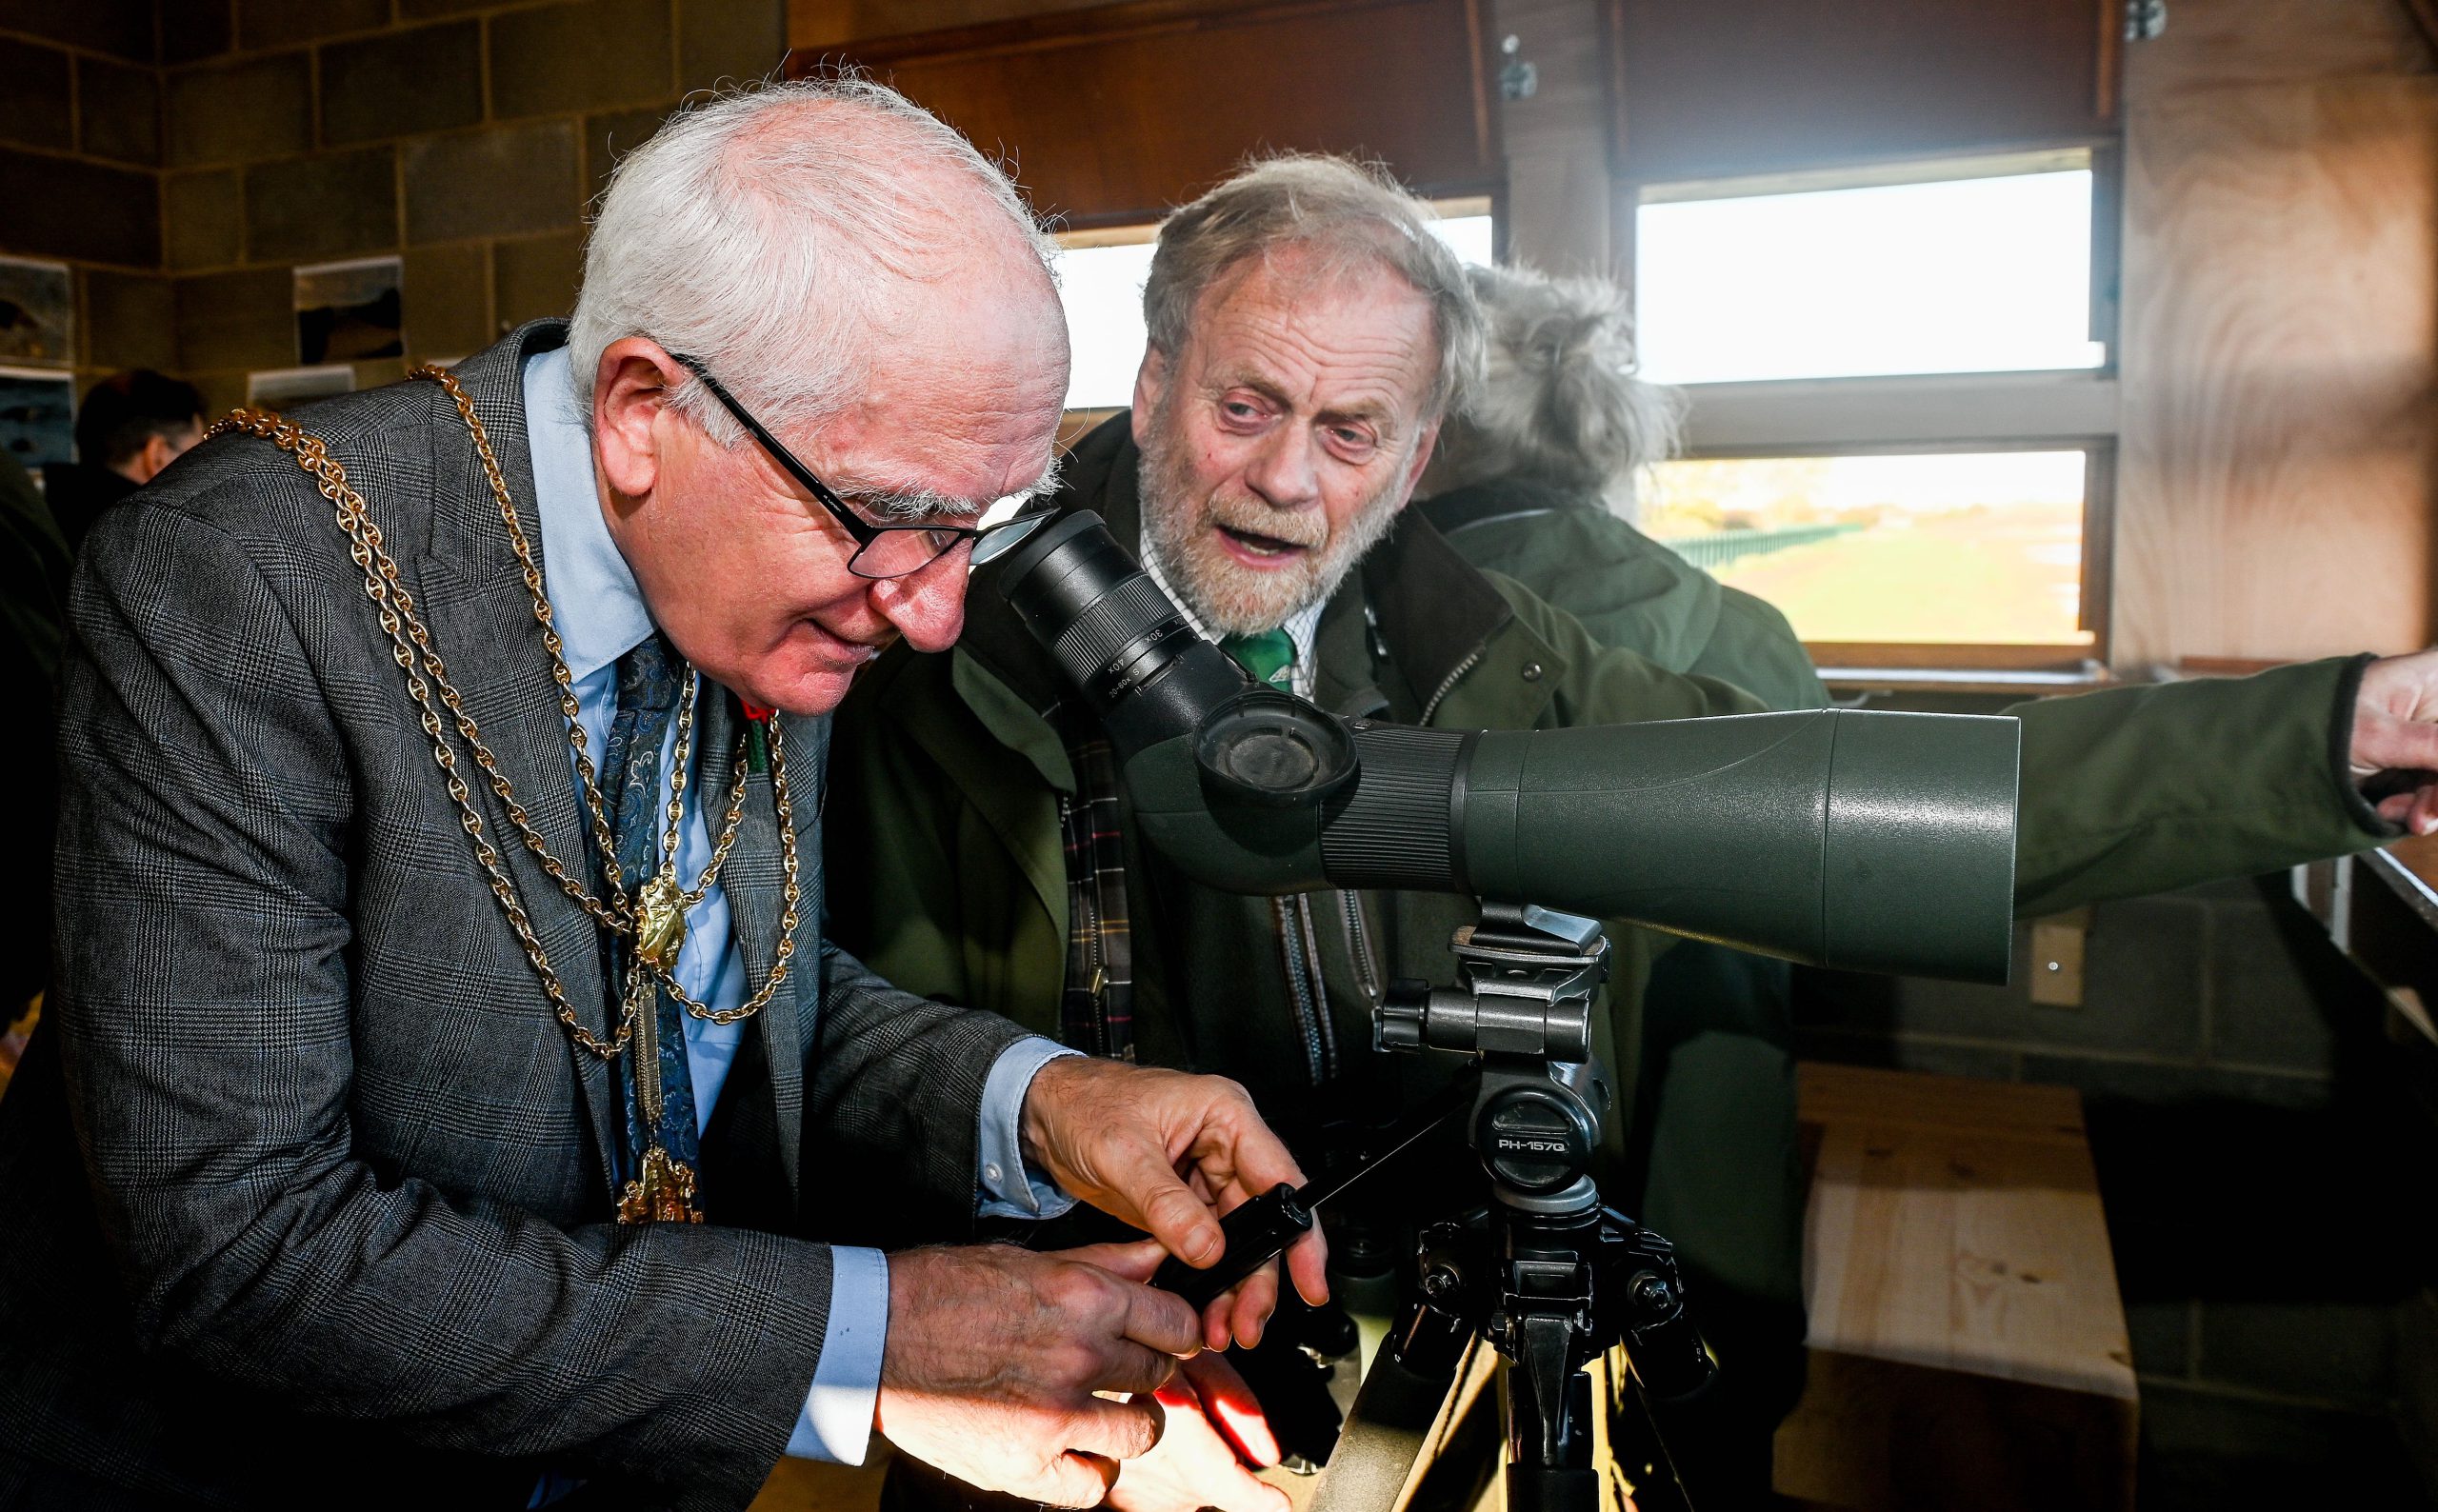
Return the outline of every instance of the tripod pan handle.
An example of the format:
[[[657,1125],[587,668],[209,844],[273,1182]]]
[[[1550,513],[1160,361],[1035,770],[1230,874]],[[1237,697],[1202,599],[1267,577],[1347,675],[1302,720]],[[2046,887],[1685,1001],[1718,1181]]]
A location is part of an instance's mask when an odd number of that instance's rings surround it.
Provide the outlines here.
[[[1152,1286],[1173,1292],[1199,1308],[1275,1257],[1312,1225],[1312,1211],[1299,1200],[1298,1189],[1283,1182],[1266,1193],[1241,1204],[1221,1219],[1226,1243],[1221,1258],[1209,1268],[1198,1269],[1173,1257],[1165,1262],[1150,1281]]]

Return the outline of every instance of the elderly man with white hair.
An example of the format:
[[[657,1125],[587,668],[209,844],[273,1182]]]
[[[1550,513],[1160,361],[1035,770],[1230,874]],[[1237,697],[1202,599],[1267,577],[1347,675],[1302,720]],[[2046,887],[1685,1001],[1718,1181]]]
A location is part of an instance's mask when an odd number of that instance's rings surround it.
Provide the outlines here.
[[[944,649],[958,634],[969,566],[1028,527],[1023,505],[1048,487],[1068,354],[1042,236],[1007,180],[949,129],[885,89],[839,82],[736,93],[682,115],[620,167],[592,236],[575,321],[530,325],[457,368],[278,418],[245,414],[97,526],[75,589],[64,698],[55,996],[0,1122],[0,1502],[24,1508],[386,1502],[744,1506],[782,1453],[860,1461],[872,1432],[976,1483],[1086,1505],[1160,1432],[1150,1394],[1204,1337],[1258,1330],[1277,1280],[1255,1277],[1205,1316],[1140,1283],[1166,1250],[1207,1264],[1222,1243],[1212,1209],[1301,1173],[1231,1084],[1073,1057],[1000,1017],[905,996],[825,940],[821,823],[829,711],[884,646]],[[1157,1237],[1055,1257],[990,1246],[881,1252],[821,1242],[860,1232],[957,1239],[989,1215],[1041,1216],[1081,1198]],[[1317,1295],[1317,1240],[1292,1264]]]

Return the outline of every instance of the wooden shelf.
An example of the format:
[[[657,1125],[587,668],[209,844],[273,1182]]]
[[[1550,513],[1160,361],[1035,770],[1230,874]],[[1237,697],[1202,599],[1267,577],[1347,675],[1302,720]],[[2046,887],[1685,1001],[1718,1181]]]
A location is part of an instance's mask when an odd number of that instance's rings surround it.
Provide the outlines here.
[[[2018,670],[1915,667],[1821,667],[1821,678],[1833,693],[1913,693],[1988,694],[2025,698],[2077,693],[2112,686],[2118,681],[2106,667]]]

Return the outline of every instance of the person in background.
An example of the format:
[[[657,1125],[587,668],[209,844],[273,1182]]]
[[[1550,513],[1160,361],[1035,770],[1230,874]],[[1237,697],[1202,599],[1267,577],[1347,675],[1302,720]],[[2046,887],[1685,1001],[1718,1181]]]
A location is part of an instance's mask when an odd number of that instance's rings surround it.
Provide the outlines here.
[[[58,668],[63,647],[70,554],[43,497],[14,454],[0,448],[0,669],[10,707],[21,711],[21,788],[35,842],[14,857],[10,892],[21,900],[0,929],[0,1089],[4,1089],[34,1022],[49,972],[51,855],[58,777],[51,754]]]
[[[1767,602],[1718,582],[1634,527],[1629,516],[1635,473],[1674,450],[1682,408],[1678,392],[1638,379],[1626,291],[1604,278],[1555,278],[1527,268],[1468,268],[1489,328],[1484,379],[1469,407],[1448,419],[1413,505],[1473,567],[1509,576],[1578,619],[1596,641],[1634,651],[1671,670],[1711,676],[1745,688],[1775,710],[1823,706],[1828,695],[1788,620]],[[1738,1494],[1748,1501],[1766,1494],[1771,1434],[1801,1395],[1806,1368],[1801,1262],[1803,1193],[1796,1124],[1791,969],[1787,964],[1700,942],[1680,942],[1654,962],[1644,1001],[1634,1125],[1611,1199],[1677,1243],[1709,1343],[1732,1368],[1723,1373],[1707,1461],[1750,1478]]]
[[[1472,266],[1467,271],[1488,322],[1488,351],[1482,385],[1468,410],[1449,417],[1414,504],[1474,566],[1513,577],[1577,619],[1604,645],[1629,647],[1672,671],[1718,676],[1755,694],[1773,710],[1821,706],[1828,694],[1785,616],[1764,600],[1720,583],[1633,526],[1632,490],[1637,470],[1674,452],[1684,405],[1680,392],[1638,379],[1626,290],[1595,277],[1553,277],[1527,268]]]
[[[72,464],[52,464],[44,468],[44,488],[53,517],[71,553],[77,551],[95,518],[105,509],[145,485],[201,440],[204,427],[202,395],[192,386],[150,369],[134,369],[108,377],[90,390],[78,411],[75,437],[79,460]]]

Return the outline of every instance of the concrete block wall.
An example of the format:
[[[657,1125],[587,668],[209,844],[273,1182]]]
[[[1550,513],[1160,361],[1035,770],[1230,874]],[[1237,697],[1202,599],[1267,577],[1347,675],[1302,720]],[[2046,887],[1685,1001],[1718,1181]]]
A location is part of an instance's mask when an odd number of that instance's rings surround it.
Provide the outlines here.
[[[642,142],[685,91],[775,70],[786,52],[782,0],[202,0],[202,9],[229,13],[168,70],[164,177],[165,270],[175,290],[182,365],[216,405],[239,400],[247,370],[295,362],[287,272],[298,264],[395,252],[402,256],[406,362],[464,357],[525,319],[568,311],[579,277],[584,211],[618,153]],[[394,377],[398,364],[369,363],[358,384]]]
[[[248,372],[297,364],[291,275],[296,265],[394,253],[402,256],[406,362],[464,357],[523,320],[568,310],[579,274],[584,213],[617,154],[641,142],[687,91],[773,71],[786,54],[786,0],[0,0],[0,253],[68,259],[78,268],[80,379],[130,366],[160,367],[197,381],[214,411],[243,402]],[[405,363],[361,363],[360,387],[393,379]]]
[[[167,290],[158,280],[163,243],[160,180],[162,109],[154,0],[0,0],[0,254],[66,262],[72,268],[75,332],[72,364],[80,384],[125,366],[172,367],[177,356],[167,336]]]

